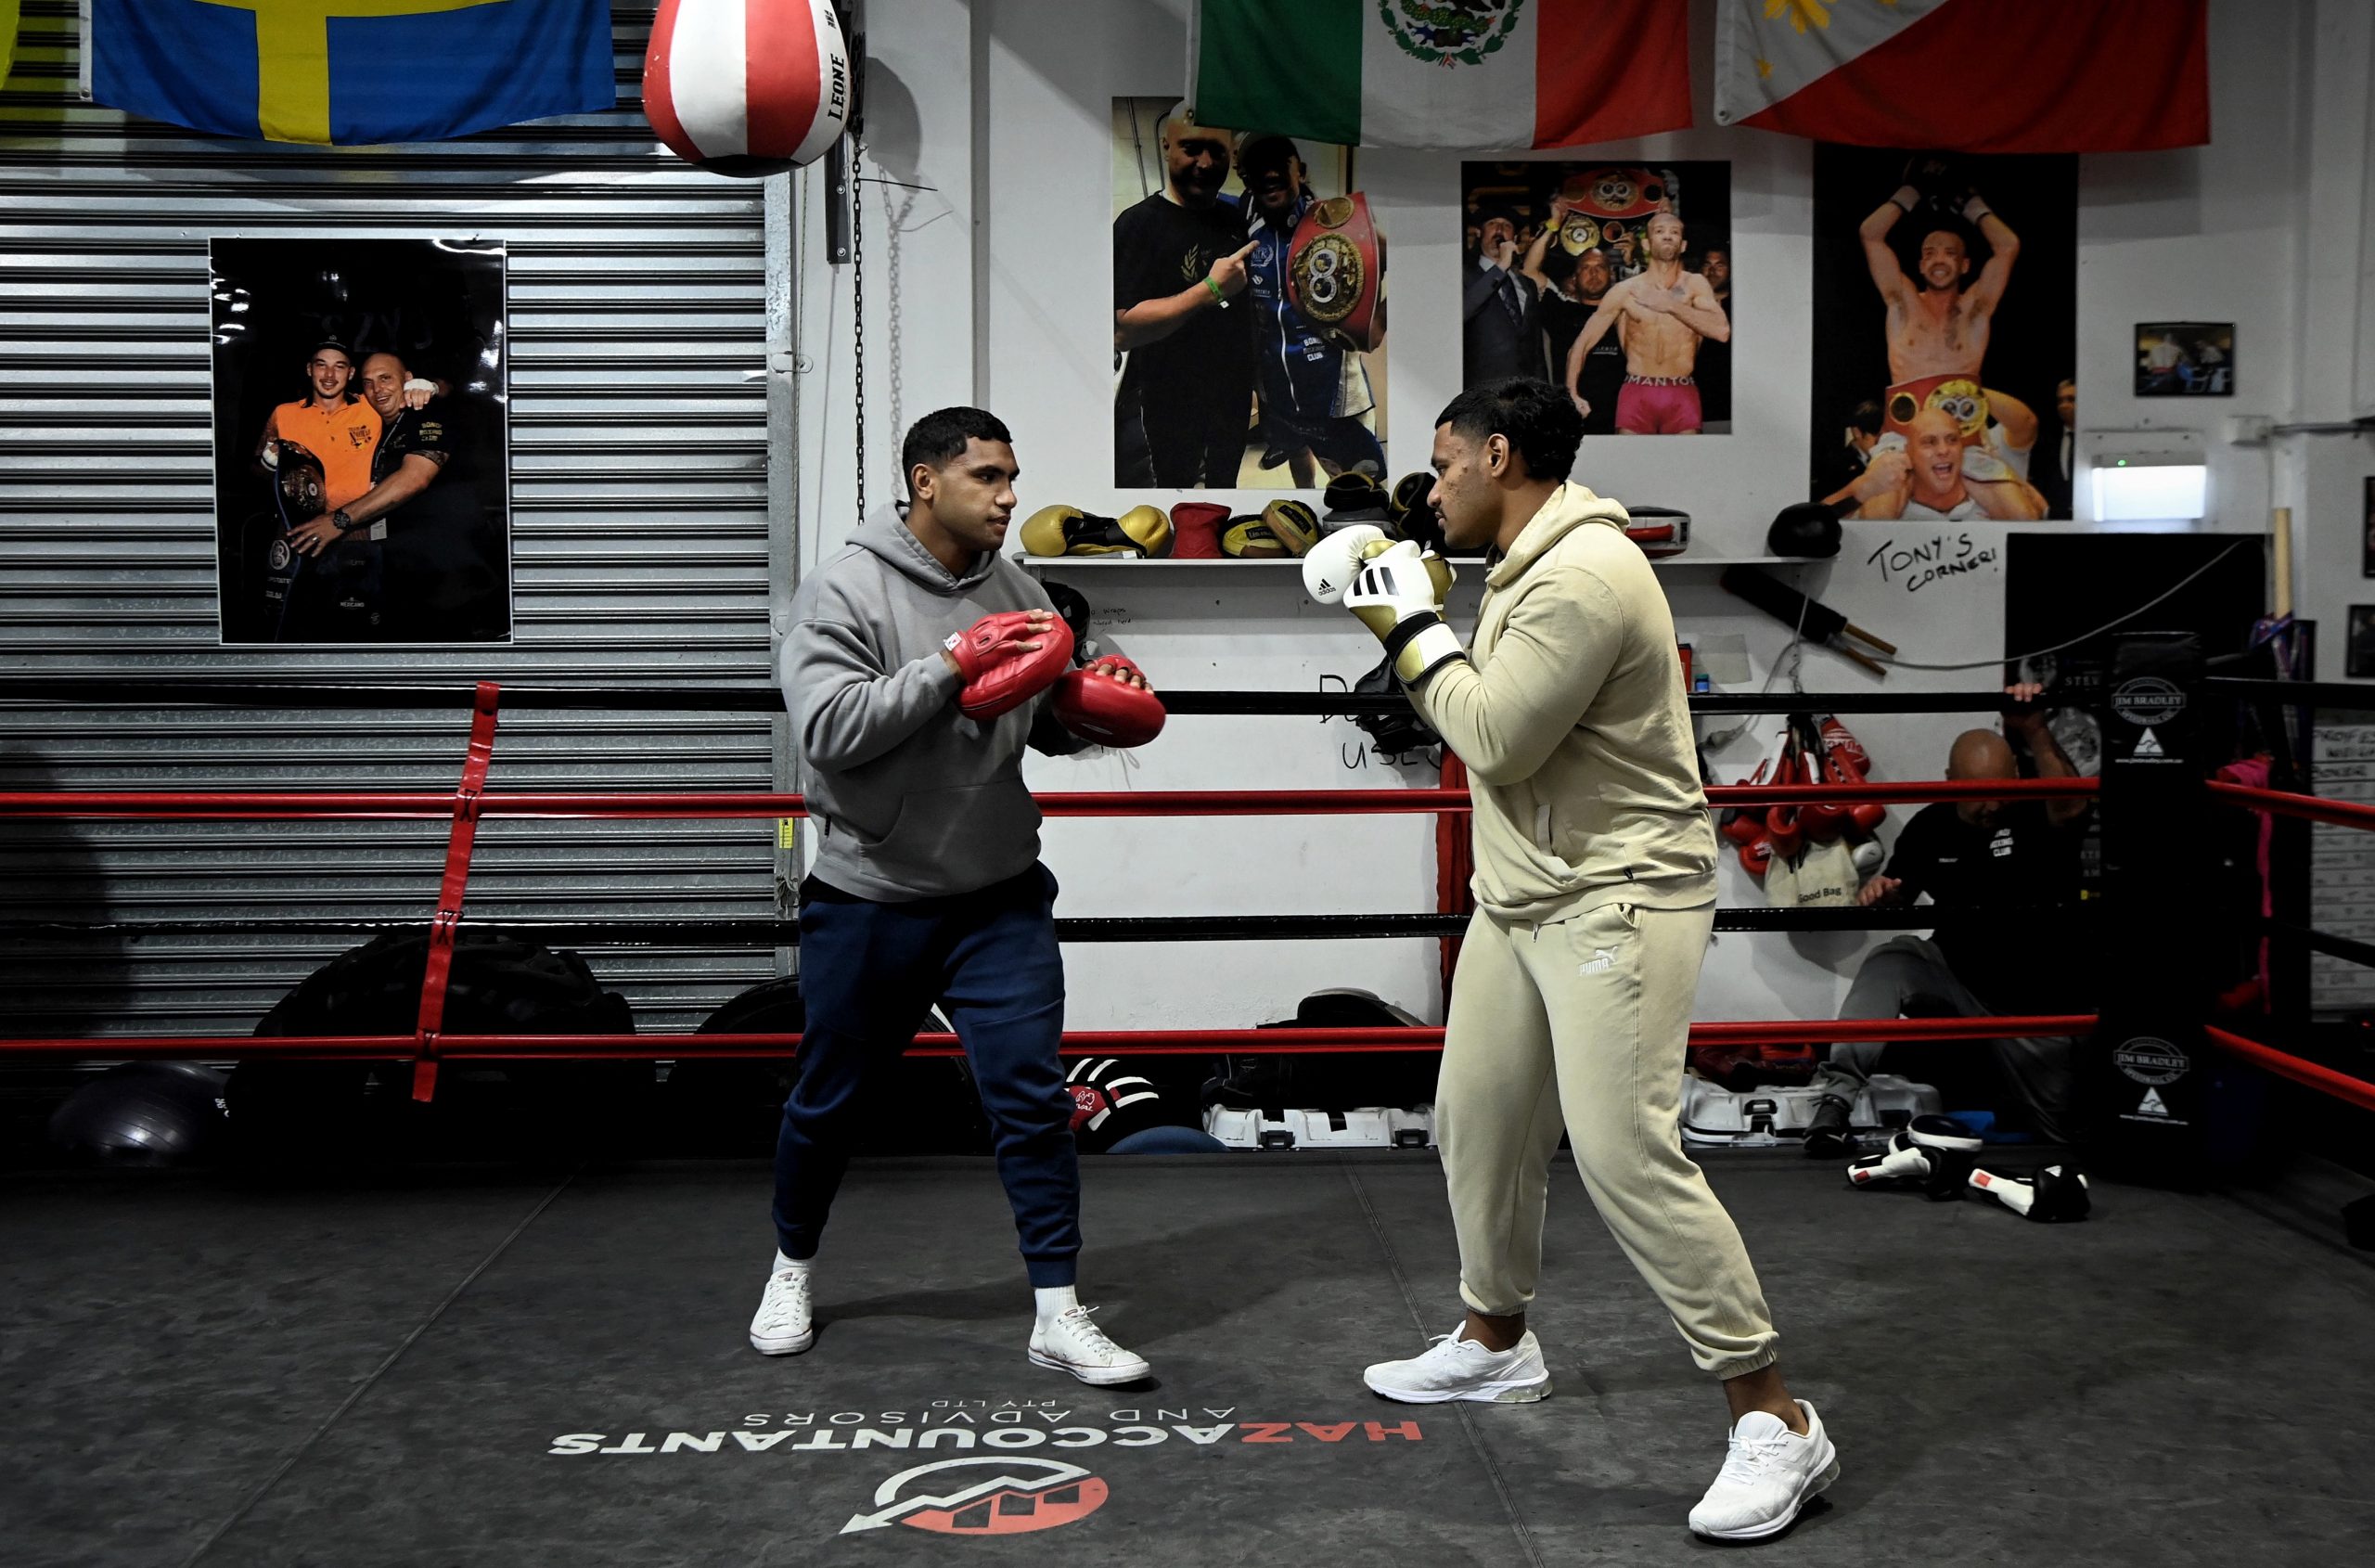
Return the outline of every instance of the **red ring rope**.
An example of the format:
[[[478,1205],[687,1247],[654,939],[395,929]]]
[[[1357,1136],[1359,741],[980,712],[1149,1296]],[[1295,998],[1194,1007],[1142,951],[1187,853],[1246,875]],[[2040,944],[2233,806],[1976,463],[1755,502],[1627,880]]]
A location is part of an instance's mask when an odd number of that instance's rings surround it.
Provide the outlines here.
[[[2272,1073],[2365,1110],[2375,1111],[2375,1085],[2369,1082],[2274,1048],[2215,1025],[2204,1030],[2211,1042]]]
[[[451,793],[356,792],[0,791],[0,816],[33,819],[132,818],[231,820],[451,818],[455,798]],[[1470,793],[1460,790],[1058,791],[1033,797],[1048,817],[1170,816],[1235,816],[1430,813],[1470,808]],[[767,818],[805,816],[804,797],[790,793],[556,791],[488,790],[476,797],[479,816],[590,818]],[[1814,803],[1836,800],[1903,802],[2029,797],[2084,798],[2099,792],[2097,779],[2076,778],[1709,787],[1710,806]]]
[[[2330,798],[2250,787],[2223,780],[2210,780],[2205,787],[2211,792],[2250,809],[2362,829],[2375,829],[2375,805],[2335,800]]]

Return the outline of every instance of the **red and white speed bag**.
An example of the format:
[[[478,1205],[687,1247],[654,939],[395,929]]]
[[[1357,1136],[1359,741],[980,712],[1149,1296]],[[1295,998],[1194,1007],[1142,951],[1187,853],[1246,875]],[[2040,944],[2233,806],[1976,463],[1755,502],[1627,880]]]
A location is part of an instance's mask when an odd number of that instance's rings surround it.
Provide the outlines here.
[[[712,172],[733,176],[759,177],[812,162],[841,136],[855,105],[856,69],[831,0],[660,0],[645,61],[644,99],[648,119],[663,142],[685,159]]]

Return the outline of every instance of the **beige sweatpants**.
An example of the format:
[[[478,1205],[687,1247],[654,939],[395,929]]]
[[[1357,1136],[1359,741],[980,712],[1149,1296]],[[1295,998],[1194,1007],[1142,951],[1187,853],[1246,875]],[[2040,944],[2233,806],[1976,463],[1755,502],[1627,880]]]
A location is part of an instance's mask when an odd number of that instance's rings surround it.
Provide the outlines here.
[[[1714,906],[1671,911],[1613,904],[1543,926],[1505,922],[1480,909],[1472,919],[1457,961],[1434,1116],[1461,1257],[1461,1294],[1470,1308],[1492,1317],[1521,1312],[1533,1299],[1540,1271],[1548,1167],[1564,1125],[1587,1192],[1616,1240],[1669,1311],[1701,1369],[1729,1378],[1773,1363],[1778,1337],[1738,1229],[1680,1144],[1678,1117],[1689,1015]]]

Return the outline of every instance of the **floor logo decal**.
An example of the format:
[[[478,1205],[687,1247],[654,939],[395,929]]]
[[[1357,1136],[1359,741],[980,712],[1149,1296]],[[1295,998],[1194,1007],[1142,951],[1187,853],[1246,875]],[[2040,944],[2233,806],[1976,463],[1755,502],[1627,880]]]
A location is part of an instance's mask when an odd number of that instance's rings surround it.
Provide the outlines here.
[[[901,1472],[880,1484],[874,1495],[874,1512],[854,1515],[840,1532],[845,1535],[898,1524],[949,1535],[1005,1535],[1033,1532],[1071,1524],[1097,1510],[1108,1498],[1107,1484],[1082,1467],[1064,1462],[995,1456],[937,1461]]]

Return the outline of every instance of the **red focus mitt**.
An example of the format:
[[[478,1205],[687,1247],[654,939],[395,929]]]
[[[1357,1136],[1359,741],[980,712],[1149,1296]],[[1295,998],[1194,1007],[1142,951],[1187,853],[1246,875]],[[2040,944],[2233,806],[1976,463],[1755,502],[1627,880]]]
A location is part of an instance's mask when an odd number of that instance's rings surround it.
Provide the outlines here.
[[[985,616],[966,630],[951,635],[943,645],[964,682],[958,696],[960,711],[969,718],[988,721],[1013,710],[1048,688],[1070,666],[1074,645],[1070,627],[1051,611],[1006,611]]]
[[[1157,696],[1138,683],[1144,675],[1132,662],[1119,655],[1107,655],[1064,675],[1055,684],[1054,713],[1065,728],[1077,736],[1110,747],[1125,748],[1142,745],[1155,738],[1162,729],[1167,713]]]

